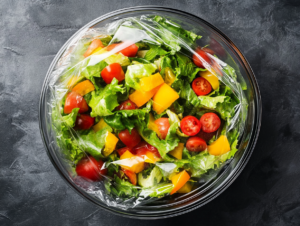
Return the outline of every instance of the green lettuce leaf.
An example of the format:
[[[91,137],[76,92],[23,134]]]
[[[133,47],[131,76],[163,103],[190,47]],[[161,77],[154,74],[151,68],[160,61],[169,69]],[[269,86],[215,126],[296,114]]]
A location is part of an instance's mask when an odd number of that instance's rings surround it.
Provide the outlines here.
[[[165,55],[169,52],[166,51],[162,48],[160,46],[149,44],[150,47],[149,52],[148,50],[144,58],[144,59],[149,61],[153,60],[156,56],[160,56]]]
[[[106,189],[107,193],[117,198],[123,198],[138,197],[140,190],[138,190],[136,186],[133,185],[129,182],[123,179],[121,179],[116,175],[115,174],[113,181],[111,180],[106,180],[104,184]]]
[[[155,64],[135,64],[137,65],[132,65],[128,66],[127,71],[125,77],[125,81],[127,86],[132,88],[136,90],[140,89],[139,80],[144,77],[148,77],[153,74],[156,70],[157,68]]]
[[[172,190],[174,186],[172,183],[171,183],[163,182],[165,183],[161,183],[149,188],[145,188],[141,190],[140,196],[145,198],[148,197],[153,197],[160,198],[164,196],[169,194]]]
[[[223,103],[226,98],[229,98],[225,96],[218,96],[214,97],[206,96],[200,96],[198,97],[202,106],[203,104],[206,107],[215,109],[216,108],[218,103]]]
[[[92,96],[89,102],[89,106],[93,109],[92,110],[90,115],[93,116],[91,117],[112,115],[113,114],[112,110],[119,105],[117,99],[117,95],[116,95],[118,92],[123,93],[125,92],[125,88],[122,87],[122,85],[118,85],[118,79],[114,78],[111,83],[101,90],[97,91],[93,91],[91,94]]]
[[[71,113],[65,116],[63,116],[63,120],[67,126],[72,127],[76,126],[75,125],[75,122],[78,114],[79,108],[74,108]]]
[[[107,64],[118,63],[122,66],[126,66],[130,65],[130,61],[128,57],[123,55],[124,54],[118,53],[114,53],[116,54],[113,54],[104,60]]]

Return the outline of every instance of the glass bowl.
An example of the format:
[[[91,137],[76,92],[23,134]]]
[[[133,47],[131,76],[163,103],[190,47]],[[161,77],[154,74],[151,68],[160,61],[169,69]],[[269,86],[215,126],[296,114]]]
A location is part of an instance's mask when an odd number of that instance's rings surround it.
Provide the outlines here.
[[[261,121],[261,98],[257,82],[253,72],[248,62],[240,51],[228,37],[218,29],[206,21],[194,15],[179,10],[154,6],[139,6],[119,10],[103,15],[87,24],[73,35],[64,45],[57,54],[50,66],[43,85],[40,99],[39,114],[39,120],[41,135],[49,157],[58,172],[71,187],[75,189],[78,193],[98,206],[106,210],[122,216],[141,219],[155,219],[171,217],[186,213],[202,206],[221,194],[237,177],[245,166],[251,155],[257,140],[259,133]],[[76,185],[70,176],[68,166],[64,164],[58,152],[58,147],[54,141],[55,137],[52,127],[51,117],[49,113],[50,108],[49,104],[51,96],[49,85],[51,74],[67,47],[79,34],[82,30],[92,27],[100,27],[112,22],[124,18],[145,15],[162,15],[171,18],[187,29],[196,29],[203,37],[198,43],[201,47],[209,44],[222,60],[235,68],[238,78],[243,78],[247,85],[247,90],[244,91],[249,105],[245,128],[243,135],[239,141],[238,151],[232,160],[216,174],[215,178],[205,183],[188,194],[173,196],[143,206],[139,206],[133,209],[125,210],[110,206],[108,206],[100,200],[90,195]]]

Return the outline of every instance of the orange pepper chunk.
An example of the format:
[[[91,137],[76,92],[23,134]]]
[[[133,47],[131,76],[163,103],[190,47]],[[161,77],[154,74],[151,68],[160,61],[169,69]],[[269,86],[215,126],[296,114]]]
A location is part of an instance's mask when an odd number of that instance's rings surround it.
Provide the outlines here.
[[[155,94],[159,88],[160,86],[157,87],[149,91],[145,92],[141,90],[137,90],[130,95],[129,94],[129,99],[133,102],[139,107],[140,107],[149,101]]]
[[[177,92],[168,85],[165,83],[162,85],[161,85],[159,89],[156,93],[153,98],[153,110],[157,112],[157,114],[160,114],[169,107],[170,107],[173,102],[179,98],[179,96]]]
[[[230,145],[226,136],[225,135],[221,135],[219,138],[207,147],[209,154],[217,156],[222,155],[230,151]]]
[[[138,156],[133,155],[130,151],[126,151],[125,153],[121,155],[120,160],[122,160],[122,163],[120,164],[122,168],[129,170],[135,173],[137,173],[141,172],[144,168],[144,159]]]
[[[101,41],[100,39],[94,39],[91,43],[90,45],[86,51],[83,55],[85,58],[91,55],[93,51],[100,47],[103,48],[104,46]]]
[[[148,77],[141,78],[139,83],[143,91],[147,92],[164,83],[164,80],[160,74],[161,73],[157,73]]]
[[[71,90],[73,91],[82,96],[83,96],[92,91],[96,89],[95,88],[93,84],[89,80],[85,80],[85,81],[79,83]]]
[[[173,194],[178,191],[181,187],[183,187],[190,178],[190,176],[184,169],[183,171],[175,175],[171,178],[171,180],[174,186],[170,194],[172,195]]]

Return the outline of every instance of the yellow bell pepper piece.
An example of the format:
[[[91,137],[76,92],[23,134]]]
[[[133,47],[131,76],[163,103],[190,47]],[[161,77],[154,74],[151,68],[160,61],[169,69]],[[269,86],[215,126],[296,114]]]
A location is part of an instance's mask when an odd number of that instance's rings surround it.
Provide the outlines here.
[[[115,149],[117,143],[119,139],[113,134],[111,132],[107,131],[107,133],[105,141],[105,147],[103,151],[103,155],[106,157],[112,153]]]
[[[161,137],[161,135],[158,129],[158,127],[156,123],[155,124],[155,120],[152,114],[150,112],[149,117],[149,119],[148,128],[152,130],[160,137]]]
[[[95,125],[93,127],[94,132],[97,132],[104,128],[108,126],[102,117],[99,122]]]
[[[122,168],[129,170],[135,173],[139,173],[140,172],[144,169],[144,159],[138,156],[133,155],[130,151],[126,151],[125,153],[121,155],[120,160],[123,160],[121,164],[120,164]]]
[[[145,162],[150,163],[157,163],[155,162],[162,160],[156,156],[151,152],[148,151],[144,157]]]
[[[179,98],[179,96],[177,92],[168,85],[164,83],[159,89],[156,93],[153,98],[153,110],[156,111],[157,114],[160,114],[169,107],[170,107],[173,102]]]
[[[157,73],[148,77],[141,78],[139,83],[143,91],[147,92],[164,83],[164,81],[160,73]]]
[[[184,169],[183,171],[177,174],[171,178],[171,180],[174,186],[171,192],[170,193],[171,195],[178,191],[179,189],[183,187],[190,178],[190,176]]]
[[[179,143],[177,147],[173,150],[167,153],[178,159],[182,159],[182,155],[184,147],[184,143]]]
[[[67,88],[70,89],[75,85],[81,80],[85,77],[83,76],[79,75],[81,76],[72,76],[68,82],[67,84]]]
[[[219,87],[219,81],[216,75],[215,75],[208,71],[204,71],[199,73],[201,77],[205,78],[211,85],[214,90],[217,90]]]
[[[94,50],[91,54],[92,55],[99,55],[108,51],[107,50],[106,48],[98,47],[98,48]]]
[[[193,185],[192,183],[188,182],[184,185],[182,185],[184,186],[180,188],[177,192],[178,193],[188,193],[192,191]]]
[[[87,80],[84,81],[79,83],[71,90],[77,93],[82,96],[83,96],[92,91],[96,89],[95,88],[91,81]]]
[[[145,92],[141,90],[137,90],[130,95],[129,94],[129,99],[133,102],[139,107],[140,107],[146,103],[152,98],[159,88],[159,86],[149,91]]]
[[[226,136],[225,135],[221,135],[218,139],[208,146],[208,150],[209,154],[217,156],[222,155],[230,151],[230,145]]]
[[[171,84],[175,81],[176,77],[172,71],[169,67],[166,67],[165,70],[165,82],[166,84],[171,86]]]

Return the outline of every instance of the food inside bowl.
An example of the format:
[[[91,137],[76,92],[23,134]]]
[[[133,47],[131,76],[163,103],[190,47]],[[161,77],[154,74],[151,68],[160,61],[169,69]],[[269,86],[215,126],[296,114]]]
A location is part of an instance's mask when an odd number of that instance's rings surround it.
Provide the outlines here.
[[[61,60],[64,70],[56,70],[58,76],[53,84],[52,122],[56,132],[57,141],[65,158],[74,171],[73,177],[89,183],[91,187],[87,190],[108,203],[115,206],[125,203],[127,207],[132,207],[152,199],[174,194],[188,193],[197,187],[198,181],[209,171],[217,169],[234,156],[237,151],[238,140],[243,131],[247,105],[243,92],[244,86],[239,83],[234,69],[219,59],[225,57],[226,53],[219,44],[216,52],[213,46],[198,46],[196,42],[201,36],[191,31],[186,30],[172,20],[157,15],[124,19],[99,30],[95,28],[85,31],[77,41],[70,47]]]

